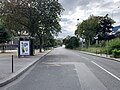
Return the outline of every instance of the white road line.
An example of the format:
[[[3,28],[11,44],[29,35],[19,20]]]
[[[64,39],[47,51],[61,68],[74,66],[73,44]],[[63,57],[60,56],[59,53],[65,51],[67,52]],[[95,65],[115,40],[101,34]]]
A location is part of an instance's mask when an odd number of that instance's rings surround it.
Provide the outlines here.
[[[80,82],[81,88],[83,90],[107,90],[107,89],[100,81],[91,71],[84,63],[78,63],[80,64],[75,64],[75,67],[79,82]]]
[[[120,81],[120,77],[119,79],[118,77],[107,70],[105,69],[104,68],[93,61],[91,61],[91,62],[106,72],[115,78]]]

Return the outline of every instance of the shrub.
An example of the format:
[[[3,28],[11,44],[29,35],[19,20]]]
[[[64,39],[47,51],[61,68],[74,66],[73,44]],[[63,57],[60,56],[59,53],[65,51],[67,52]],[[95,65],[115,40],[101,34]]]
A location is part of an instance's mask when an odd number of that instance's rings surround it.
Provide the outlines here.
[[[113,50],[112,51],[112,56],[116,58],[119,57],[120,57],[120,50],[115,49]]]
[[[100,54],[104,53],[105,55],[106,51],[104,47],[89,47],[87,48],[79,48],[79,50],[89,52],[93,53]]]
[[[63,42],[65,42],[65,47],[68,48],[73,49],[79,47],[79,39],[76,37],[72,37],[68,39],[67,39]]]
[[[105,45],[106,49],[107,51],[108,49],[109,54],[112,54],[112,50],[116,50],[114,49],[120,50],[120,39],[118,38],[114,39],[113,39],[108,42],[106,42],[106,47]]]

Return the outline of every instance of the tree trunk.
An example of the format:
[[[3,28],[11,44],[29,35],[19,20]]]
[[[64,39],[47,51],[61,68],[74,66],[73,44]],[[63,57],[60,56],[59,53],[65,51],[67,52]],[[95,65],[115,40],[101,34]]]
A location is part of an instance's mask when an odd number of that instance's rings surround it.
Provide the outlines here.
[[[42,49],[40,44],[39,48],[39,52],[42,52]]]
[[[42,37],[39,37],[39,52],[42,52]]]

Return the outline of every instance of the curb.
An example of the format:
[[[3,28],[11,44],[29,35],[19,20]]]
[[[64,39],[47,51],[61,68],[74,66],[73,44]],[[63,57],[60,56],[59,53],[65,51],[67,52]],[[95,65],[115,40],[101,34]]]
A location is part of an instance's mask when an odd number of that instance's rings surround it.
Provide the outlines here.
[[[14,75],[11,75],[7,78],[1,82],[0,83],[0,87],[2,87],[10,83],[18,78],[23,74],[31,67],[37,63],[38,61],[42,59],[48,54],[53,50],[51,50],[49,51],[38,59],[38,60],[36,60],[28,65],[28,66],[21,69],[17,72],[15,73],[12,74]]]
[[[90,55],[99,57],[107,59],[112,60],[119,62],[120,62],[120,60],[113,58],[101,56],[97,55],[93,53],[86,52],[82,51],[79,51],[79,52]]]

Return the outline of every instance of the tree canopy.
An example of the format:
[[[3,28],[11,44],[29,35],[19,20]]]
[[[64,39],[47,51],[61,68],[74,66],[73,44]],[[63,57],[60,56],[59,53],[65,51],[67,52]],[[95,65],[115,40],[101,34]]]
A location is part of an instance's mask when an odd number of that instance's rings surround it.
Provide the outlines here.
[[[101,23],[104,17],[100,16],[92,16],[94,15],[90,16],[90,17],[77,25],[77,30],[75,31],[75,35],[79,36],[80,37],[85,39],[85,42],[88,48],[88,45],[92,44],[93,42],[94,44],[94,39],[96,36],[96,34],[97,36],[99,32],[99,36],[100,34],[101,36],[103,39],[105,36],[103,34],[104,33],[105,29],[101,28]],[[111,28],[111,26],[114,22],[113,21],[109,16],[107,19],[108,22],[109,20],[110,26]],[[109,31],[108,29],[111,29],[109,28],[106,30],[106,32],[110,32]],[[102,33],[101,35],[100,33]]]
[[[79,39],[77,37],[73,36],[71,37],[65,37],[67,38],[63,39],[63,43],[64,43],[66,48],[68,48],[73,49],[79,47]]]
[[[2,44],[7,42],[11,40],[11,36],[7,29],[5,27],[1,19],[0,20],[0,45],[2,42]]]
[[[61,14],[62,14],[63,10],[64,10],[62,6],[58,1],[59,0],[5,0],[2,4],[3,8],[1,10],[2,16],[5,22],[7,28],[16,36],[20,34],[21,35],[25,33],[33,37],[35,37],[37,36],[40,42],[40,48],[42,48],[43,40],[43,36],[48,35],[52,35],[52,36],[56,35],[61,31],[61,27],[59,23]],[[46,40],[48,40],[47,38]]]
[[[100,27],[97,31],[98,40],[109,40],[115,38],[115,35],[110,35],[111,31],[112,33],[112,28],[113,28],[112,24],[116,22],[109,17],[108,18],[108,14],[105,15],[107,16],[105,16],[101,19],[99,23],[99,27]]]
[[[93,39],[96,35],[96,33],[99,28],[99,24],[98,23],[102,17],[98,16],[93,16],[93,15],[88,18],[89,19],[83,20],[83,22],[78,24],[77,29],[75,32],[75,35],[79,35],[78,36],[85,39],[86,40],[86,44],[89,45],[87,44],[92,43]]]

